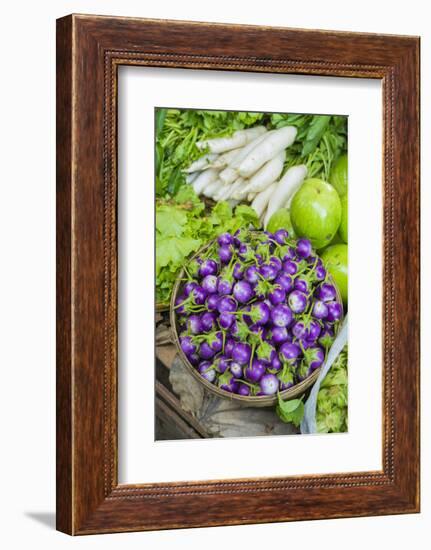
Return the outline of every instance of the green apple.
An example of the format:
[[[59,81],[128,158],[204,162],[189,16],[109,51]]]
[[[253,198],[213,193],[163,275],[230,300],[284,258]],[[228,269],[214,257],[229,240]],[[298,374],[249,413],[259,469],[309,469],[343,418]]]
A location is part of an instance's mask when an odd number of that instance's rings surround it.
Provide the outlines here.
[[[290,215],[289,210],[285,208],[281,208],[275,212],[271,217],[268,223],[267,231],[274,233],[280,229],[284,229],[288,231],[290,237],[294,237],[296,236],[293,228]]]
[[[333,166],[329,177],[329,181],[337,191],[340,197],[342,197],[347,194],[348,186],[348,159],[347,154],[342,154],[337,160]]]
[[[330,243],[338,230],[341,220],[341,203],[338,194],[332,185],[320,179],[314,178],[306,179],[294,196],[291,205],[290,213],[292,224],[297,236],[309,238],[314,248],[318,249],[323,247]]]
[[[340,292],[344,305],[347,306],[348,296],[348,246],[345,244],[338,244],[327,247],[321,254],[321,257],[324,264],[328,271],[332,276]]]
[[[344,195],[341,199],[342,212],[341,221],[338,233],[340,237],[344,243],[348,243],[348,196]]]

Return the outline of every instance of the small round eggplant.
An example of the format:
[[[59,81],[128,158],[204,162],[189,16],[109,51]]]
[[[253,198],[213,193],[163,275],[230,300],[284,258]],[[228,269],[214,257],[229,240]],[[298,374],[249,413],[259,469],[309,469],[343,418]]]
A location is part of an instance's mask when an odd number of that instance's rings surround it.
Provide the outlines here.
[[[293,313],[302,313],[306,309],[307,305],[307,297],[302,291],[294,290],[289,294],[288,298],[288,302],[289,306]]]
[[[245,303],[249,301],[253,296],[254,292],[250,284],[246,281],[238,281],[233,288],[233,295],[236,300],[240,303]]]
[[[274,395],[279,389],[279,379],[273,374],[269,373],[263,375],[260,380],[259,383],[261,391],[264,395]]]
[[[248,344],[243,342],[239,342],[235,344],[235,345],[232,351],[232,359],[241,365],[245,365],[249,362],[251,354],[251,346]]]
[[[218,267],[217,262],[211,259],[206,259],[208,260],[204,260],[199,269],[199,274],[202,278],[208,275],[217,275],[218,269]]]
[[[201,284],[203,289],[208,293],[206,294],[213,294],[217,292],[218,283],[218,279],[217,276],[213,275],[208,275],[203,278],[203,279]]]
[[[293,318],[292,310],[285,304],[279,304],[272,309],[271,314],[271,319],[274,326],[279,327],[287,327],[292,323]]]
[[[198,367],[198,371],[204,379],[211,383],[215,382],[216,376],[216,372],[212,364],[208,361],[202,361]]]

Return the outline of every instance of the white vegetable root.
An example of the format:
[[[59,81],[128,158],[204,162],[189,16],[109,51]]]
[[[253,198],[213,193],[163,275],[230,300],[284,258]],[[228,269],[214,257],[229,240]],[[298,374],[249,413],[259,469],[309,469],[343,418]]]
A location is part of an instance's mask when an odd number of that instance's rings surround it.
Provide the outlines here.
[[[192,172],[194,173],[187,174],[185,179],[187,184],[189,184],[193,183],[194,180],[199,176],[199,172]]]
[[[300,165],[289,168],[285,174],[276,185],[276,189],[270,198],[264,220],[264,227],[266,228],[273,213],[279,209],[284,207],[288,201],[302,184],[307,174],[307,169],[305,165]]]
[[[251,206],[256,212],[259,218],[261,217],[265,210],[272,194],[275,190],[278,182],[274,182],[267,188],[263,191],[257,194],[252,203]]]
[[[199,196],[208,185],[215,181],[218,177],[219,172],[217,169],[209,168],[201,173],[192,184],[195,192]]]
[[[184,170],[183,171],[183,172],[188,173],[204,170],[204,169],[209,167],[211,163],[217,159],[218,155],[216,154],[206,154],[201,157],[192,163],[189,167]]]
[[[220,179],[226,184],[230,184],[234,182],[238,177],[238,172],[229,166],[220,172]]]
[[[216,195],[223,186],[223,182],[219,179],[217,178],[216,180],[211,183],[206,187],[203,189],[202,193],[205,197],[212,198]]]
[[[230,164],[230,163],[236,156],[241,149],[242,148],[237,148],[232,150],[231,150],[216,157],[214,161],[211,162],[210,166],[214,168],[218,168],[221,169],[225,167]]]
[[[273,131],[269,131],[262,134],[250,142],[245,146],[243,148],[239,149],[237,154],[232,160],[229,166],[233,169],[238,169],[244,159],[250,154],[253,149],[265,139],[269,135],[273,133]]]
[[[293,144],[298,130],[292,126],[287,126],[273,132],[269,135],[256,147],[249,154],[241,163],[238,170],[240,175],[244,177],[249,177],[267,162],[273,158],[279,153],[288,147]]]
[[[247,190],[249,192],[260,192],[267,188],[272,182],[276,181],[282,172],[286,154],[284,149],[283,151],[270,160],[265,164],[250,178]]]
[[[211,153],[222,153],[245,145],[260,135],[267,132],[265,126],[257,126],[244,130],[235,131],[231,137],[218,138],[197,142],[196,145],[199,149],[203,149],[208,148]]]

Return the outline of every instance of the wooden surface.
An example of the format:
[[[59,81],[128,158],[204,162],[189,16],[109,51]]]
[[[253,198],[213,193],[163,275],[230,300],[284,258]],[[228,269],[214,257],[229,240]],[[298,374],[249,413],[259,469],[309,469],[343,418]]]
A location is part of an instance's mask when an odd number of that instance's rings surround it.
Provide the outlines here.
[[[155,529],[415,512],[419,511],[419,38],[228,25],[85,16],[71,16],[58,20],[57,59],[57,494],[57,528],[71,534]],[[290,477],[148,484],[132,486],[117,485],[117,357],[116,137],[117,68],[121,63],[147,66],[345,76],[381,79],[383,84],[384,118],[384,298],[382,306],[383,328],[383,471]]]

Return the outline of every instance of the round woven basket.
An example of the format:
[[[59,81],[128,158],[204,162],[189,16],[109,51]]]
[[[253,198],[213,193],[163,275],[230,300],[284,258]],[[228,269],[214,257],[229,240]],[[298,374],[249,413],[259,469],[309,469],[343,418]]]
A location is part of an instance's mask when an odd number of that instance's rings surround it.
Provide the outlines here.
[[[220,388],[202,377],[189,361],[181,348],[178,335],[178,319],[174,308],[176,298],[182,286],[185,270],[182,269],[178,276],[172,292],[170,306],[170,320],[173,339],[180,357],[193,377],[209,391],[219,397],[232,400],[250,407],[265,407],[274,406],[278,401],[278,394],[266,396],[244,396],[229,392]],[[321,368],[318,368],[309,376],[302,381],[279,393],[282,400],[289,400],[304,394],[306,390],[312,386],[317,379]],[[202,247],[188,260],[191,262],[198,256],[202,254],[206,249],[214,243],[215,239]],[[342,306],[342,302],[340,292],[332,277],[328,273],[328,278],[335,288],[337,293],[337,298]],[[339,322],[338,326],[342,325]]]

